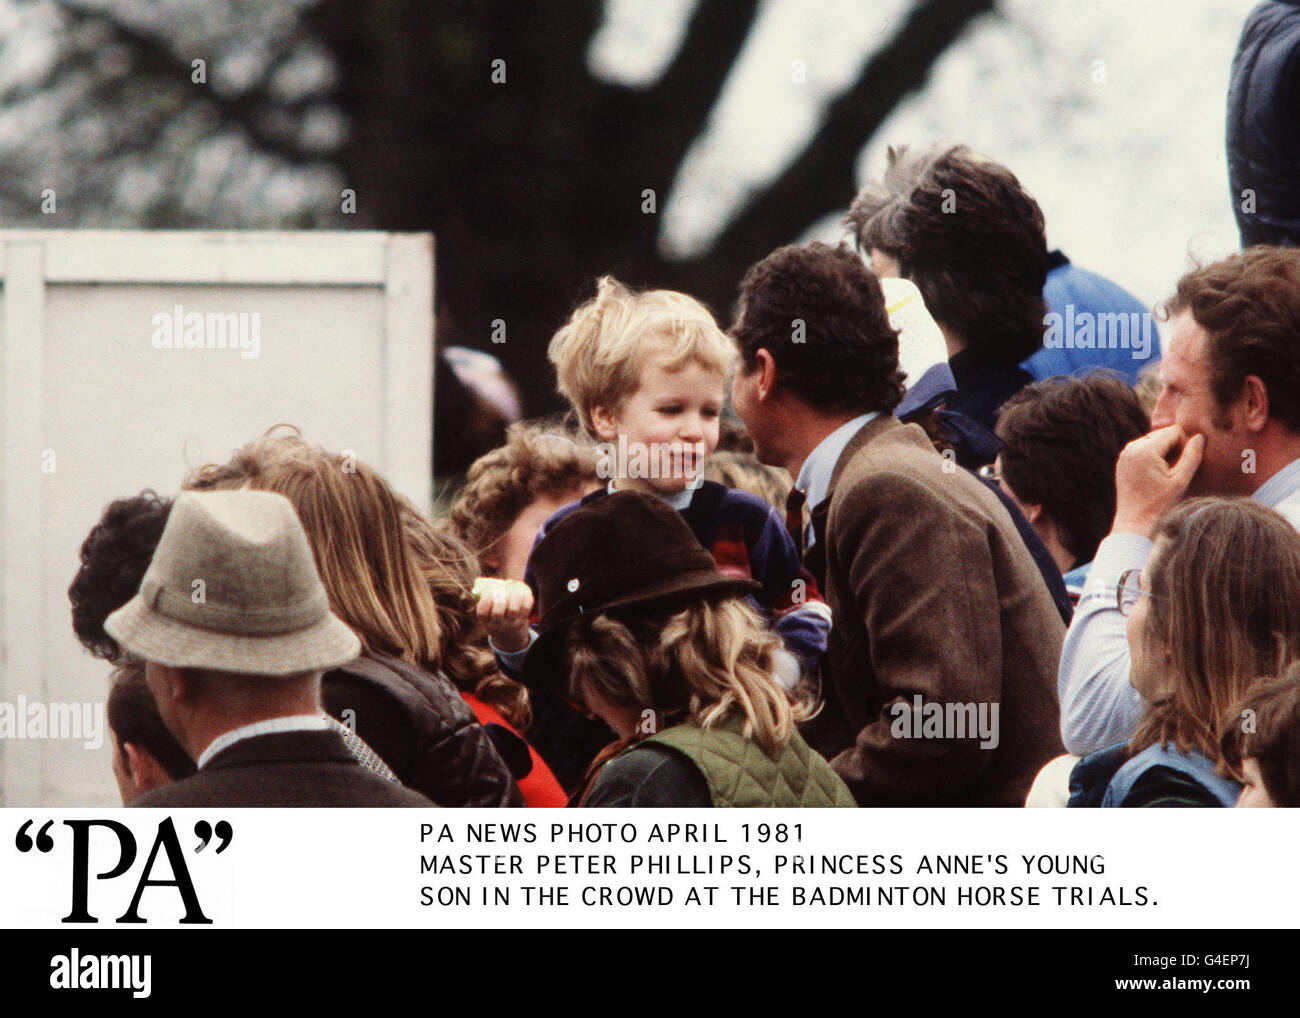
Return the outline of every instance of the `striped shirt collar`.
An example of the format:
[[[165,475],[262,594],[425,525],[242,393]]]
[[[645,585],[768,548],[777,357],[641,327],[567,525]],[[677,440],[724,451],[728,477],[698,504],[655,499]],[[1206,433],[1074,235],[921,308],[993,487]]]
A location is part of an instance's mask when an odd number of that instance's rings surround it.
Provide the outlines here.
[[[328,721],[320,715],[299,715],[266,719],[242,726],[224,733],[211,742],[198,758],[197,767],[201,770],[215,755],[239,741],[263,735],[297,731],[326,731],[330,729]]]
[[[1255,491],[1252,497],[1257,501],[1269,507],[1275,507],[1281,502],[1300,491],[1300,457],[1279,470]]]

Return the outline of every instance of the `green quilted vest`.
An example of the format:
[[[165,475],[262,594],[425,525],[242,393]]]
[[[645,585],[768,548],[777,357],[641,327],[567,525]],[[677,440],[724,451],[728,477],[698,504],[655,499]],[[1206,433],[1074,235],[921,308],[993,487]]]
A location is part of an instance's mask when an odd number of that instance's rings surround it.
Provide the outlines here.
[[[855,807],[856,803],[844,782],[821,756],[811,749],[796,731],[773,759],[758,744],[742,736],[743,718],[734,716],[708,731],[691,722],[675,725],[645,740],[666,745],[688,757],[704,775],[715,807]]]

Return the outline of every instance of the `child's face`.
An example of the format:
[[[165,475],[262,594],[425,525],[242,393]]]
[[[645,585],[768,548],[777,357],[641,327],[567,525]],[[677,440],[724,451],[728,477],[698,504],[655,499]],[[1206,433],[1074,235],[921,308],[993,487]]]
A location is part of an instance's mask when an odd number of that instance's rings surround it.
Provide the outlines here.
[[[1253,758],[1248,757],[1242,760],[1242,769],[1244,780],[1243,787],[1236,804],[1237,808],[1254,807],[1275,807],[1276,805],[1269,794],[1263,780],[1257,761]]]
[[[618,487],[673,494],[698,485],[705,462],[717,446],[725,388],[725,376],[693,360],[675,371],[666,370],[664,356],[649,357],[641,373],[638,388],[616,409],[592,407],[592,420],[602,441],[620,444],[620,454],[615,467]],[[625,439],[626,455],[622,454],[620,439]]]

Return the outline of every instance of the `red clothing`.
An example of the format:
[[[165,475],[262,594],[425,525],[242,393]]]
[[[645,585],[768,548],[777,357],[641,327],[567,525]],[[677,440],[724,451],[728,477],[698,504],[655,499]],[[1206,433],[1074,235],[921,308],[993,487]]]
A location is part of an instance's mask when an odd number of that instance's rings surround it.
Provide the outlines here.
[[[495,724],[509,731],[527,744],[533,768],[526,777],[516,780],[528,808],[562,808],[568,805],[568,796],[540,755],[500,714],[496,709],[470,693],[461,692],[462,697],[475,714],[480,725]]]

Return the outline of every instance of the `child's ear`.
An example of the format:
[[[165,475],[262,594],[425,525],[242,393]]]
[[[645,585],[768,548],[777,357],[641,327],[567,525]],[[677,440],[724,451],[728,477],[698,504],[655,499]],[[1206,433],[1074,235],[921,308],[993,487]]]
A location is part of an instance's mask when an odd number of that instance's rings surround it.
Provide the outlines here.
[[[590,411],[593,426],[598,436],[604,441],[611,442],[617,438],[618,430],[614,413],[609,408],[602,406],[593,406]]]

